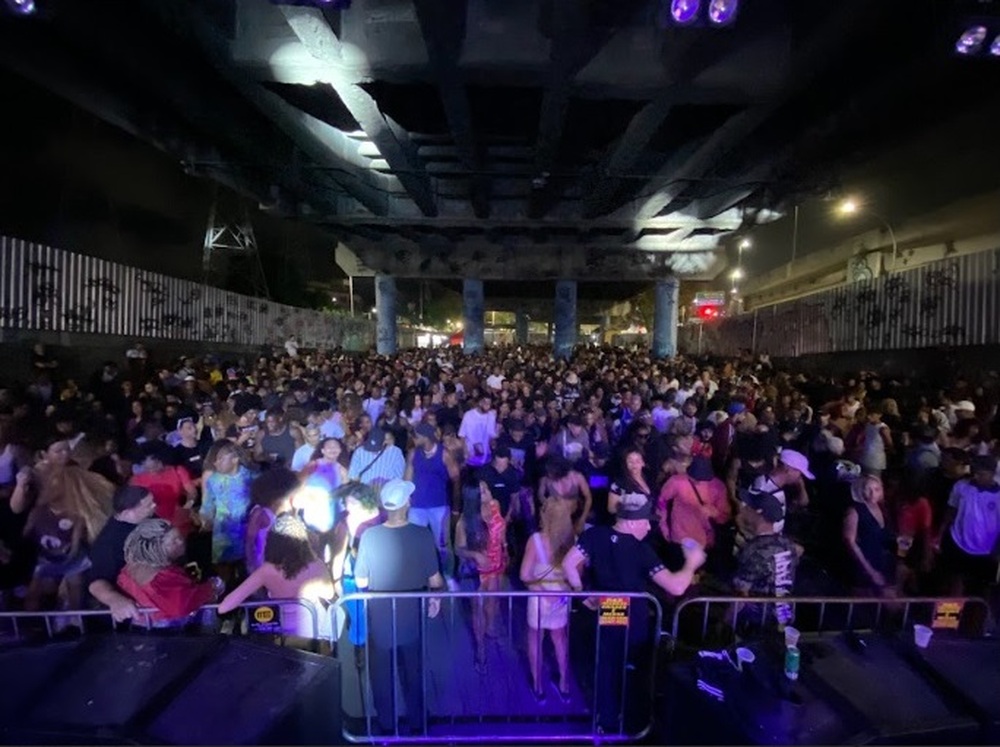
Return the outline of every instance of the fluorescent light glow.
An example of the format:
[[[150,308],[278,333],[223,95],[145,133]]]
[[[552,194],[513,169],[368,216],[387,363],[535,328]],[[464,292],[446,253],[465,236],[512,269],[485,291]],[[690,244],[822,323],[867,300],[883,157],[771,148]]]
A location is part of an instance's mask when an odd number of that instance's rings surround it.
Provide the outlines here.
[[[972,55],[978,53],[984,42],[988,33],[986,26],[971,26],[962,33],[955,45],[955,51],[960,54],[965,55]]]
[[[743,276],[743,272],[741,268],[735,268],[731,273],[730,277],[735,281],[741,279]]]
[[[729,25],[735,21],[739,6],[739,0],[710,0],[708,11],[708,16],[711,23],[721,26]]]
[[[743,250],[751,249],[752,245],[752,240],[745,238],[740,241],[739,248]]]

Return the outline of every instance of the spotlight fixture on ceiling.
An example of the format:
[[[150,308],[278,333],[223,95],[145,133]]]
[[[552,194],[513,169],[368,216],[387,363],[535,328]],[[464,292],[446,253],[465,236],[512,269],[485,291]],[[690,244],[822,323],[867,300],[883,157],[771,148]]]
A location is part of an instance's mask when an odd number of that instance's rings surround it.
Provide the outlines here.
[[[982,48],[987,36],[988,32],[987,28],[982,25],[974,25],[965,29],[959,37],[955,45],[955,50],[958,54],[969,56],[977,54]]]
[[[34,0],[5,0],[7,6],[10,11],[17,15],[27,16],[35,13],[37,9]]]
[[[951,54],[967,60],[1000,58],[1000,0],[951,0],[950,17],[942,26],[942,45],[947,44]]]
[[[699,13],[701,4],[700,0],[670,0],[670,15],[673,21],[678,25],[685,26],[693,24],[697,20]]]
[[[718,26],[725,26],[734,22],[736,18],[739,6],[739,0],[710,0],[708,8],[708,18],[711,23]]]
[[[664,28],[668,28],[672,26],[687,27],[724,27],[733,24],[736,18],[741,0],[661,0],[658,18],[659,25]]]

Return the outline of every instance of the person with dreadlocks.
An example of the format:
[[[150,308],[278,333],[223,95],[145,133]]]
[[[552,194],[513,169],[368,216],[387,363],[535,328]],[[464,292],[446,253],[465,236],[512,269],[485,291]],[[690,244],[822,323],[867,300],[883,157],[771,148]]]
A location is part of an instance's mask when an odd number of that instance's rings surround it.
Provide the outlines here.
[[[153,607],[159,611],[151,616],[154,626],[169,627],[187,622],[191,614],[201,607],[218,599],[224,588],[223,580],[215,576],[202,583],[188,575],[178,561],[185,552],[185,541],[181,532],[164,519],[153,518],[141,522],[127,537],[124,550],[126,564],[118,576],[118,586],[142,607]]]

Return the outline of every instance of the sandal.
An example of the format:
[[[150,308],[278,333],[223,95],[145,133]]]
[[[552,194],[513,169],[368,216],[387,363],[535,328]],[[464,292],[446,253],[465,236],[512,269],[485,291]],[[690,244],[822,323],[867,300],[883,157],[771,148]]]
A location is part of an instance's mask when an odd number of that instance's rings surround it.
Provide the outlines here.
[[[546,697],[544,689],[538,690],[532,689],[532,694],[537,704],[541,705],[546,702]]]

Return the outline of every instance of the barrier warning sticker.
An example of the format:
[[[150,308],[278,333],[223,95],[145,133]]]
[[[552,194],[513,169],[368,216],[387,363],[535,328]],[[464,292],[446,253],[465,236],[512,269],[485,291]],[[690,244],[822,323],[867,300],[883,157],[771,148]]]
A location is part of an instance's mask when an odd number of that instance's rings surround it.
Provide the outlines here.
[[[964,606],[964,602],[947,600],[938,602],[935,605],[933,618],[931,627],[935,629],[950,629],[957,630],[959,626],[961,613]]]
[[[624,626],[628,625],[628,618],[630,599],[627,597],[602,597],[600,601],[598,618],[600,626]]]
[[[281,633],[280,607],[269,605],[264,605],[252,609],[250,612],[249,627],[250,631],[257,633]]]

